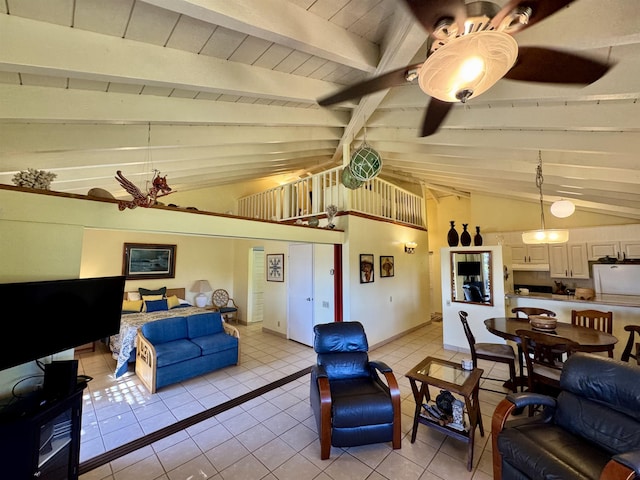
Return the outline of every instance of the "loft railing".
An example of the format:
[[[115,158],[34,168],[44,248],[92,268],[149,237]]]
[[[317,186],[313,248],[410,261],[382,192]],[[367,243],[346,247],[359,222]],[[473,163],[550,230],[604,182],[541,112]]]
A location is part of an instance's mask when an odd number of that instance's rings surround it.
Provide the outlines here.
[[[418,226],[424,227],[424,200],[420,197],[383,180],[375,178],[366,182],[359,188],[354,190],[348,189],[341,183],[342,166],[255,194],[241,198],[238,202],[238,214],[245,217],[279,221],[303,220],[312,216],[324,214],[328,205],[335,205],[339,211],[355,211],[373,216]]]

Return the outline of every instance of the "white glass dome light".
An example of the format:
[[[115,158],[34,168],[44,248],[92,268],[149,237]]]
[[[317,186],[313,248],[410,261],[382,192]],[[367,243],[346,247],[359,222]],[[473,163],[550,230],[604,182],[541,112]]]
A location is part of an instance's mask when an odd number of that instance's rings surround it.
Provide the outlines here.
[[[561,218],[565,218],[571,216],[575,211],[575,207],[574,203],[569,200],[562,199],[555,202],[551,205],[550,210],[552,214],[556,217]]]
[[[419,84],[421,89],[429,95],[445,102],[460,102],[465,103],[469,98],[478,96],[490,88],[506,74],[512,67],[517,59],[518,49],[517,43],[511,35],[506,33],[493,31],[479,31],[455,38],[439,48],[430,55],[420,69],[419,74]]]

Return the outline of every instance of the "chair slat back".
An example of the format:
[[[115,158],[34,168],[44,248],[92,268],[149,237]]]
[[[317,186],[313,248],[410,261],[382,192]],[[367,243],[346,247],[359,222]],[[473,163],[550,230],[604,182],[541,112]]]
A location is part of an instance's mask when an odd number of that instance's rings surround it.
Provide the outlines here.
[[[546,315],[551,317],[555,317],[556,313],[550,310],[542,308],[532,307],[515,307],[510,311],[515,314],[516,318],[521,318],[519,314],[524,314],[524,318],[528,318],[531,315]]]
[[[589,309],[591,310],[572,310],[571,317],[572,324],[575,325],[591,328],[611,334],[613,330],[613,312],[607,312]]]
[[[526,329],[518,329],[516,332],[520,339],[527,367],[527,372],[530,391],[536,391],[536,384],[539,383],[559,388],[559,377],[565,361],[571,354],[579,349],[579,344],[569,339],[547,333],[534,331]]]

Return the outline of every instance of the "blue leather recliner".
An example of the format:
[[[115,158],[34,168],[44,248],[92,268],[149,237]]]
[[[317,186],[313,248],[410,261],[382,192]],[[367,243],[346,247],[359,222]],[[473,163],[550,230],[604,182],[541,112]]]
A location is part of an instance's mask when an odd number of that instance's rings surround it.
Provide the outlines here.
[[[361,322],[337,322],[314,326],[314,349],[317,354],[317,364],[312,368],[310,386],[310,401],[315,417],[321,445],[321,459],[329,459],[331,446],[346,447],[391,441],[394,449],[401,448],[401,430],[400,391],[392,369],[382,362],[369,361],[367,337]],[[379,372],[383,375],[386,382],[382,381]]]
[[[496,406],[492,420],[493,480],[607,480],[640,478],[640,367],[594,354],[577,352],[570,356],[564,364],[560,380],[561,391],[556,398],[534,393],[510,394]],[[510,417],[511,412],[532,405],[541,406],[545,409],[537,416],[524,418]]]

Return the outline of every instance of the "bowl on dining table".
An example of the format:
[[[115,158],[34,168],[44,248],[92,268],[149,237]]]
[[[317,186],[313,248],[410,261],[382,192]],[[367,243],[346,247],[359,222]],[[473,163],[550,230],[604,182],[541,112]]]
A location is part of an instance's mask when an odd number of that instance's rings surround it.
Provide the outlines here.
[[[533,328],[544,330],[554,330],[557,325],[557,318],[544,315],[529,315],[529,321]]]

